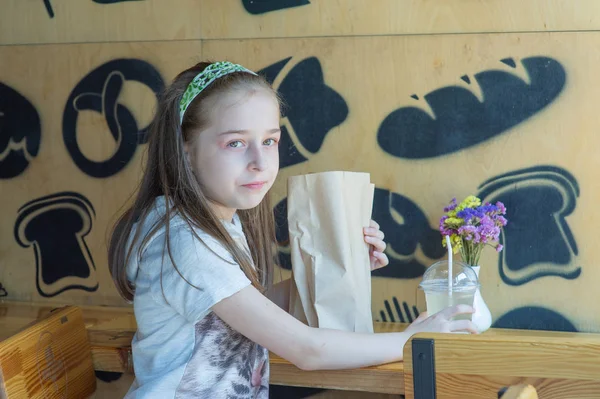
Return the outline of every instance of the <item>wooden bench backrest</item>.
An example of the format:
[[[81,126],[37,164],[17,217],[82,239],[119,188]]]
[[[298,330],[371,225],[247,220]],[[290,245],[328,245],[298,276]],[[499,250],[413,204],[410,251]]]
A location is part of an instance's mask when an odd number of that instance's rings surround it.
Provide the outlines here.
[[[407,399],[419,398],[419,391],[415,397],[415,390],[430,390],[435,387],[435,399],[465,398],[498,398],[498,393],[502,388],[522,384],[531,384],[541,399],[600,399],[600,334],[571,333],[515,330],[491,330],[479,335],[455,334],[418,334],[412,337],[404,348],[404,368],[405,394]],[[431,370],[435,370],[433,385]],[[416,357],[413,364],[413,345]]]
[[[0,342],[0,398],[14,399],[19,398],[41,398],[80,399],[89,397],[96,390],[96,379],[93,367],[90,346],[81,310],[77,307],[69,306],[54,311],[44,318],[34,322],[18,332]]]

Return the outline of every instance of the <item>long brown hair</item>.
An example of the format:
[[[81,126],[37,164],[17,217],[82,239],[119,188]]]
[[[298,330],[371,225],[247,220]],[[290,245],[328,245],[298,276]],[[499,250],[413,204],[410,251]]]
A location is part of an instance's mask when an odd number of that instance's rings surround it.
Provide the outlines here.
[[[183,122],[180,126],[179,102],[189,83],[211,63],[202,62],[180,73],[159,97],[158,108],[150,127],[146,163],[142,180],[133,205],[122,214],[115,224],[111,234],[108,255],[110,272],[120,296],[132,302],[136,287],[127,279],[126,269],[136,243],[141,239],[137,256],[141,256],[141,251],[150,238],[161,228],[165,228],[165,248],[175,268],[179,271],[172,257],[169,235],[169,222],[174,214],[181,215],[194,233],[194,228],[198,228],[215,238],[229,251],[241,269],[256,288],[264,292],[272,282],[272,274],[276,260],[276,245],[274,216],[268,193],[258,206],[252,209],[237,211],[249,246],[252,259],[248,258],[245,251],[238,247],[209,205],[209,201],[195,177],[184,151],[184,144],[194,139],[194,135],[209,125],[210,103],[207,98],[238,90],[266,90],[272,93],[281,105],[279,96],[269,83],[262,77],[243,72],[232,73],[218,79],[198,95],[186,110]],[[141,237],[140,229],[135,229],[136,222],[141,223],[151,210],[157,196],[165,196],[164,216],[157,221],[145,237]]]

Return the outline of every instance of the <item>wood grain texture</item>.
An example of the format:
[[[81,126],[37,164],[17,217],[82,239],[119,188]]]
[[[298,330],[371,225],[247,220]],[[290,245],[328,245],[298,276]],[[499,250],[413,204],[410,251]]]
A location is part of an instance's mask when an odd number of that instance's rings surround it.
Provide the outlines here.
[[[81,309],[74,307],[66,307],[55,311],[49,315],[25,326],[18,332],[0,342],[0,371],[3,384],[2,393],[7,399],[16,398],[86,398],[96,390],[96,382],[89,343]]]
[[[404,359],[412,359],[412,340],[416,338],[434,338],[435,354],[436,388],[439,399],[460,397],[465,398],[487,398],[496,397],[498,391],[503,387],[521,384],[532,384],[542,398],[600,398],[600,335],[594,334],[509,330],[492,330],[479,335],[439,334],[416,334],[406,345],[404,351]],[[406,395],[409,399],[414,397],[412,362],[406,362],[404,372]]]
[[[600,4],[593,0],[531,0],[526,2],[517,0],[467,1],[380,0],[373,2],[358,0],[309,0],[306,5],[262,13],[248,3],[262,3],[245,0],[179,0],[176,7],[166,0],[119,1],[109,4],[88,0],[54,0],[38,1],[4,0],[0,15],[0,44],[78,43],[171,40],[332,36],[396,35],[478,33],[578,31],[600,30]]]
[[[133,366],[131,355],[131,341],[136,330],[136,324],[132,307],[116,307],[86,306],[81,308],[83,312],[83,322],[86,329],[91,348],[94,370],[133,373]],[[23,329],[26,325],[46,316],[59,305],[51,305],[40,303],[6,302],[0,304],[0,338],[3,339],[12,335]]]
[[[126,1],[117,1],[112,4],[103,4],[90,0],[53,0],[37,1],[3,0],[0,11],[0,45],[12,44],[77,43],[200,39],[200,27],[199,23],[200,11],[199,0],[178,0],[175,7],[171,2],[162,0]],[[46,2],[49,7],[44,7]]]
[[[289,362],[271,353],[270,366],[271,376],[270,380],[271,384],[304,387],[325,388],[341,390],[361,391],[377,393],[400,394],[404,393],[403,368],[403,363],[394,363],[380,366],[349,370],[334,370],[304,371],[299,369]]]
[[[600,4],[593,0],[530,0],[526,1],[514,0],[469,1],[459,0],[440,1],[404,0],[380,0],[374,1],[352,0],[313,0],[302,2],[307,4],[276,11],[258,13],[258,7],[244,7],[244,3],[269,3],[276,5],[277,1],[268,2],[233,0],[203,0],[200,19],[202,39],[258,38],[411,34],[514,32],[533,32],[595,30],[600,29]]]

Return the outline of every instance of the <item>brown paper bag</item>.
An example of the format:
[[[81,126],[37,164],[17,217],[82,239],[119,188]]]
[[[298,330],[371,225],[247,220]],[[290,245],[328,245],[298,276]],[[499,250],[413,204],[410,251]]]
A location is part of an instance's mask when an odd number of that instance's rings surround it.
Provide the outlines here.
[[[290,313],[310,326],[358,332],[373,332],[371,308],[371,276],[368,244],[364,240],[363,227],[369,226],[373,204],[374,188],[368,173],[343,172],[326,172],[290,177],[288,181],[288,220],[292,267],[292,279],[290,301]]]

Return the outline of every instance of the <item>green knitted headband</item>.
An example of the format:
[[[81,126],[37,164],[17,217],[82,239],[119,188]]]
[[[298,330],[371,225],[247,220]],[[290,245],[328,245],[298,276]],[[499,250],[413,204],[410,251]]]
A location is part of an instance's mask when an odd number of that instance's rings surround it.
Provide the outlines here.
[[[256,73],[251,71],[240,65],[225,61],[220,62],[216,62],[206,67],[202,72],[197,75],[187,87],[180,101],[179,112],[180,110],[180,123],[182,123],[185,112],[196,96],[217,79],[234,72],[244,72],[256,75]]]

